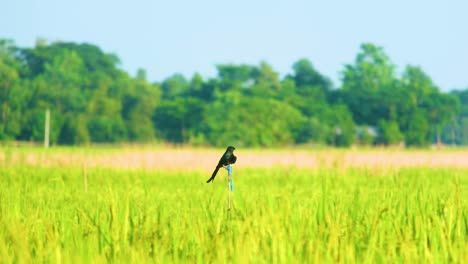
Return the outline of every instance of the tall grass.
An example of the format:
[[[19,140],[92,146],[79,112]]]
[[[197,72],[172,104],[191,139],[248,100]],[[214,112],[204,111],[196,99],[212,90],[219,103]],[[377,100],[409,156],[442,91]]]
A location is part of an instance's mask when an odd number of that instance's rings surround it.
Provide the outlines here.
[[[300,170],[292,168],[251,169],[234,169],[235,192],[232,197],[233,207],[228,217],[227,209],[227,191],[226,172],[222,171],[212,184],[204,183],[209,175],[200,171],[169,172],[142,170],[115,170],[99,168],[87,168],[88,192],[84,192],[82,168],[45,168],[11,166],[0,168],[0,263],[50,263],[101,263],[105,262],[128,263],[195,263],[312,263],[333,262],[360,263],[399,262],[460,263],[468,261],[468,170],[443,168],[369,169],[362,168],[342,169],[325,168],[312,170]]]

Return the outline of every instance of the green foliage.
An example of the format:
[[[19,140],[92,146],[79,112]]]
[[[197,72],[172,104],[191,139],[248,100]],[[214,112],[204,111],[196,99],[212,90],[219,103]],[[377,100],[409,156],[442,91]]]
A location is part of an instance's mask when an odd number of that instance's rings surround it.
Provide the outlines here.
[[[348,263],[411,263],[415,262],[440,263],[465,263],[468,258],[468,229],[467,222],[468,200],[462,198],[463,191],[468,188],[468,170],[452,168],[440,169],[431,168],[381,169],[377,168],[300,170],[288,168],[234,169],[236,192],[231,194],[232,208],[228,216],[226,212],[227,196],[223,174],[211,185],[204,184],[206,172],[195,171],[173,172],[87,168],[88,189],[86,193],[83,186],[83,170],[79,168],[55,168],[9,167],[1,166],[2,181],[0,188],[0,257],[4,263],[44,262],[91,263],[323,263],[343,262]]]
[[[428,121],[425,117],[425,113],[421,110],[417,110],[410,115],[408,121],[408,126],[407,131],[405,135],[406,139],[406,144],[410,146],[426,146],[430,144],[430,129]]]
[[[134,141],[146,142],[155,139],[155,132],[152,120],[155,108],[160,98],[160,93],[159,86],[151,86],[143,81],[138,82],[132,82],[128,85],[132,85],[130,89],[127,89],[122,97],[122,115],[125,121],[129,140]]]
[[[286,104],[273,99],[266,100],[259,97],[246,97],[242,96],[237,92],[233,91],[225,94],[217,100],[207,109],[205,130],[207,135],[208,142],[217,146],[223,146],[227,143],[238,146],[276,146],[280,145],[291,144],[295,142],[295,132],[304,121],[304,118],[298,110]],[[242,110],[249,109],[249,111]]]
[[[255,67],[248,65],[234,65],[230,64],[228,65],[217,65],[218,76],[220,85],[219,86],[220,90],[223,91],[236,90],[240,90],[244,88],[249,85],[253,81],[253,77],[255,72]]]
[[[400,131],[398,123],[396,121],[392,121],[380,120],[378,124],[379,131],[379,135],[377,139],[377,143],[387,145],[397,145],[404,139],[404,135]]]
[[[328,136],[327,142],[333,145],[343,147],[349,147],[355,142],[356,138],[356,133],[355,124],[353,120],[352,114],[348,110],[348,108],[344,105],[335,105],[328,110],[325,115],[325,119],[328,123],[331,130]]]
[[[369,126],[359,126],[361,127],[357,127],[358,133],[358,139],[360,144],[365,146],[369,146],[374,144],[378,142],[376,139],[377,134],[374,128]]]
[[[97,115],[92,117],[89,121],[88,126],[89,131],[92,131],[91,138],[92,142],[96,142],[100,143],[107,142],[117,142],[125,140],[127,136],[128,131],[127,131],[123,120],[119,117],[114,117],[101,115]]]
[[[82,144],[86,144],[91,142],[91,138],[88,127],[88,121],[85,115],[81,115],[77,117],[69,115],[65,119],[64,124],[61,130],[58,143],[61,144],[71,145],[78,144],[76,145]]]
[[[326,142],[327,136],[331,132],[329,127],[327,123],[321,122],[318,118],[314,117],[312,118],[308,118],[304,120],[303,124],[299,124],[299,129],[295,133],[296,143],[305,143],[309,142],[322,144]]]
[[[179,97],[171,101],[164,101],[156,107],[153,118],[154,123],[160,137],[168,141],[178,143],[187,143],[190,137],[196,135],[200,130],[201,125],[199,120],[203,120],[205,106],[201,100],[194,98],[185,98]]]
[[[187,90],[188,86],[187,79],[186,81],[185,77],[179,74],[176,74],[166,79],[161,85],[162,93],[162,97],[165,99],[171,100],[176,98],[176,97],[181,95]]]
[[[452,118],[444,128],[442,132],[442,137],[445,142],[450,142],[451,144],[464,145],[468,145],[468,87],[464,90],[454,91],[449,94],[456,98],[454,99],[458,102],[459,112],[456,116]]]
[[[294,80],[296,85],[298,88],[298,92],[300,95],[303,90],[306,95],[308,87],[317,87],[324,93],[328,92],[332,86],[331,81],[326,77],[321,74],[315,69],[310,61],[306,59],[301,59],[292,65],[294,74],[287,77]]]
[[[329,78],[321,74],[308,59],[301,59],[292,64],[292,72],[283,78],[267,62],[251,65],[217,64],[217,77],[204,80],[200,74],[195,74],[189,79],[177,72],[160,83],[149,83],[144,69],[139,69],[134,79],[119,68],[119,60],[114,54],[107,54],[95,45],[60,42],[49,44],[44,40],[39,40],[34,48],[19,48],[11,41],[0,39],[0,140],[42,141],[44,134],[44,114],[46,109],[51,109],[51,144],[87,144],[93,142],[146,142],[161,140],[173,143],[194,144],[253,146],[276,146],[309,143],[350,146],[359,138],[361,144],[393,144],[403,136],[407,145],[426,146],[435,141],[468,144],[466,120],[468,116],[466,92],[448,94],[440,92],[426,73],[418,67],[407,66],[400,78],[383,48],[368,43],[362,44],[353,64],[346,65],[342,73],[342,87],[334,88]],[[360,127],[379,127],[382,134],[377,136],[378,141],[355,128],[357,123]]]
[[[383,49],[372,44],[361,44],[361,51],[357,56],[354,65],[345,65],[345,69],[342,74],[344,103],[345,102],[353,114],[354,121],[359,124],[377,125],[377,123],[382,117],[387,118],[387,110],[384,106],[386,100],[391,99],[385,96],[386,91],[390,91],[395,89],[397,82],[395,75],[395,67],[384,52]]]

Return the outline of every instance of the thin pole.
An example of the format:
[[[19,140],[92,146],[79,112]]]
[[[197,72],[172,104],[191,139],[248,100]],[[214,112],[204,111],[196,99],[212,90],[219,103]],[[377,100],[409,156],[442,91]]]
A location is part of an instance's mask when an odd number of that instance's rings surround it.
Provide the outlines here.
[[[232,169],[231,165],[228,165],[227,169],[228,171],[228,211],[230,211],[231,207],[230,199],[230,195],[231,189],[230,191],[231,181],[231,177]]]
[[[44,147],[47,148],[49,147],[49,142],[50,124],[50,110],[48,109],[46,109],[45,116],[45,124],[44,141]]]

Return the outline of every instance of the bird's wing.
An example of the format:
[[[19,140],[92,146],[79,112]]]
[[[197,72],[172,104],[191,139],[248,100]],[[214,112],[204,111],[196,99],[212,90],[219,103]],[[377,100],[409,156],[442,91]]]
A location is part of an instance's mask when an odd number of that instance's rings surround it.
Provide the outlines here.
[[[237,157],[234,155],[233,154],[230,158],[230,163],[233,164],[237,161]]]

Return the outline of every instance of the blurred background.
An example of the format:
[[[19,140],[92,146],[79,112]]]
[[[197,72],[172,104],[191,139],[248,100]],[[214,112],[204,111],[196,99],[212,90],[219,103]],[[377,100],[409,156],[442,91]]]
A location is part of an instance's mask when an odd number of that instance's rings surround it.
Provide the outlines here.
[[[0,21],[0,144],[16,144],[23,142],[51,145],[76,145],[130,143],[151,143],[223,147],[233,144],[237,147],[334,146],[404,146],[427,147],[432,145],[459,146],[468,144],[468,36],[465,32],[468,19],[463,12],[468,8],[466,1],[405,1],[377,2],[368,0],[352,1],[247,1],[223,2],[207,0],[193,2],[183,1],[53,1],[18,0],[3,3]]]

